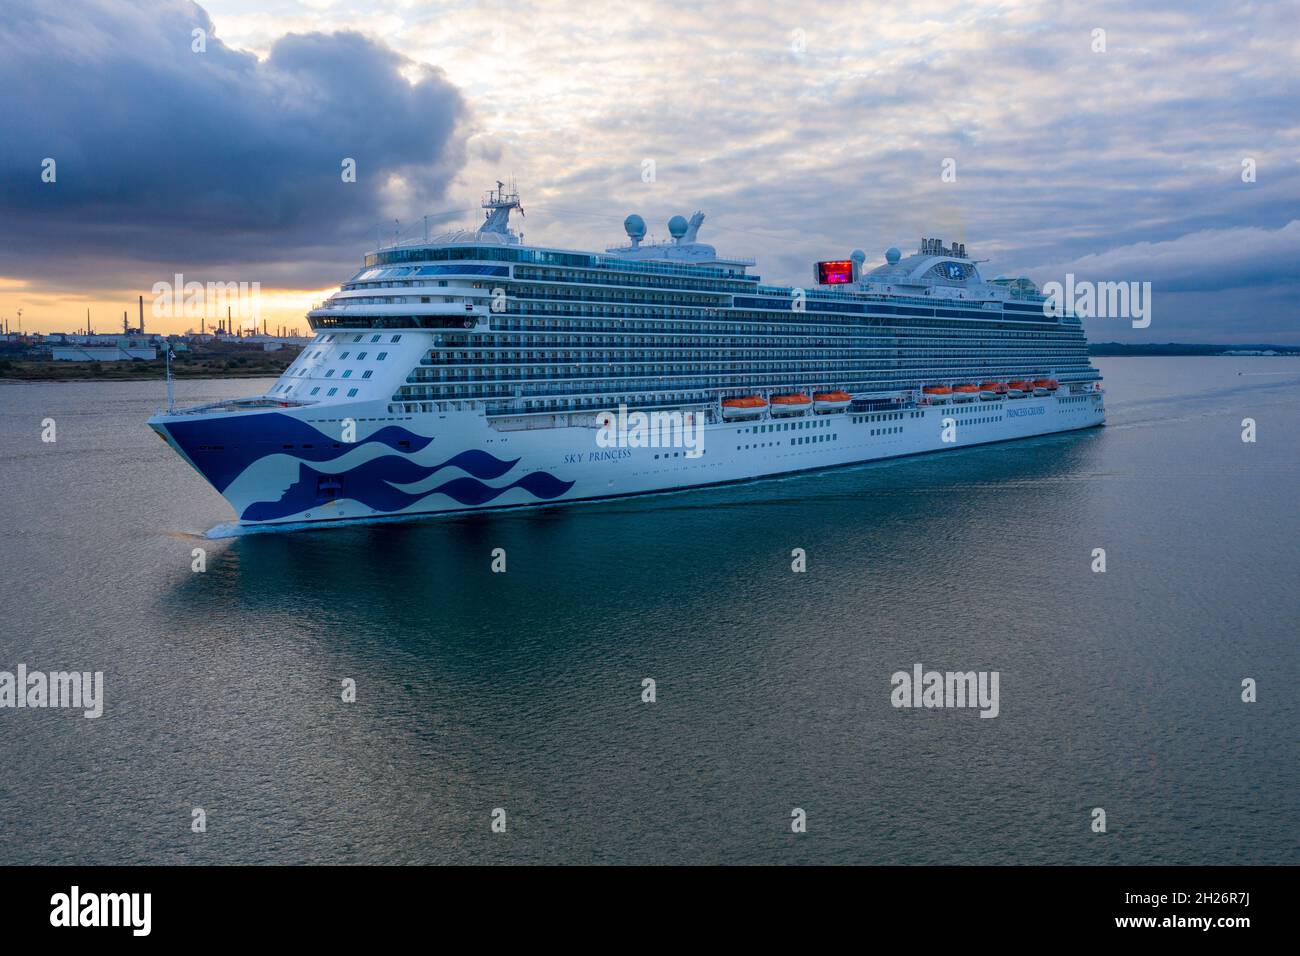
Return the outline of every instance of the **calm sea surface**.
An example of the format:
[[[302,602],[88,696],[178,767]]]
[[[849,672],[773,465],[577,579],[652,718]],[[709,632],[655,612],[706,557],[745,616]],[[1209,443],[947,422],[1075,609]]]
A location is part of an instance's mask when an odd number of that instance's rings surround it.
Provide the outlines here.
[[[1098,359],[1109,392],[1107,428],[718,489],[538,511],[204,540],[202,532],[233,517],[223,500],[144,426],[164,395],[162,383],[0,385],[1,668],[103,670],[107,692],[101,719],[56,710],[0,709],[0,863],[371,862],[1297,863],[1300,587],[1300,362],[1282,358]],[[890,707],[890,675],[920,662],[929,670],[999,670],[1001,715]],[[180,382],[179,401],[211,400],[263,390],[265,382]],[[790,572],[791,549],[807,549],[808,573]],[[507,549],[508,573],[490,572],[492,549]],[[790,833],[793,807],[807,811],[808,833]],[[207,573],[191,572],[192,548],[207,548]],[[1108,833],[1090,832],[1092,808],[1105,808]],[[1244,677],[1258,681],[1258,703],[1240,701]],[[644,677],[657,681],[657,703],[640,702]],[[207,833],[190,832],[194,807],[207,811]],[[40,442],[45,417],[57,420],[57,443]],[[491,833],[491,812],[506,809],[507,832]],[[1240,440],[1245,417],[1257,421],[1258,442]],[[340,701],[343,679],[356,680],[357,702]],[[1106,549],[1107,573],[1089,570],[1097,547]]]

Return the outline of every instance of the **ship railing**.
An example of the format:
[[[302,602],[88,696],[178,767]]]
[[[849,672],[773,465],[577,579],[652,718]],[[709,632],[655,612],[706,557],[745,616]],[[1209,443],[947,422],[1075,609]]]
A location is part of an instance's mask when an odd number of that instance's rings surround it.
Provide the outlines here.
[[[251,411],[274,408],[299,407],[316,403],[285,398],[252,397],[254,398],[229,399],[176,409],[167,413],[169,415],[183,416],[225,411],[230,412]]]

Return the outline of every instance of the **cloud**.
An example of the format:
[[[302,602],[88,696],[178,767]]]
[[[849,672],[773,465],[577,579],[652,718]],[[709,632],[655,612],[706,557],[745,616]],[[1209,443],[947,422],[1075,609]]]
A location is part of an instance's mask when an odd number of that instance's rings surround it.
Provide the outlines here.
[[[1244,342],[1291,344],[1300,341],[1300,306],[1296,302],[1296,291],[1300,286],[1300,220],[1293,220],[1280,228],[1242,227],[1202,230],[1163,241],[1126,244],[1072,259],[1028,268],[1024,273],[1040,282],[1064,282],[1066,274],[1094,282],[1151,282],[1152,326],[1138,333],[1125,322],[1100,318],[1084,321],[1091,341],[1162,341],[1175,340],[1221,343]]]
[[[1252,227],[1204,230],[1161,242],[1142,242],[1117,247],[1067,261],[1029,269],[1027,274],[1039,281],[1062,281],[1066,272],[1091,281],[1150,281],[1157,292],[1187,292],[1228,291],[1257,286],[1300,284],[1300,220],[1294,220],[1279,229]],[[1300,306],[1290,316],[1300,325]]]
[[[807,283],[811,261],[861,248],[875,264],[890,244],[910,249],[921,235],[966,242],[992,273],[1016,274],[1110,257],[1137,277],[1158,272],[1185,287],[1178,311],[1165,307],[1163,335],[1198,335],[1212,316],[1243,315],[1242,335],[1300,341],[1283,289],[1297,284],[1281,254],[1237,262],[1211,238],[1254,249],[1257,235],[1287,241],[1300,214],[1300,73],[1294,70],[1300,24],[1286,5],[1190,0],[1103,0],[1083,6],[1047,0],[939,0],[874,5],[812,0],[790,9],[764,0],[654,0],[603,7],[598,18],[579,0],[449,0],[445,3],[206,1],[227,45],[210,43],[207,63],[189,53],[189,30],[208,18],[198,7],[81,1],[78,14],[0,12],[0,71],[21,135],[0,141],[0,215],[21,201],[21,224],[0,236],[0,273],[65,279],[121,247],[117,276],[141,260],[189,269],[188,259],[258,262],[262,280],[315,289],[343,278],[385,219],[416,225],[422,213],[452,209],[461,224],[475,220],[477,197],[496,178],[518,177],[529,242],[592,250],[622,241],[621,219],[635,210],[660,237],[671,214],[708,213],[702,237],[724,253],[755,257],[766,281]],[[126,156],[94,189],[47,217],[55,200],[36,189],[40,158],[58,148],[74,165],[60,164],[60,187],[76,188],[81,156]],[[335,185],[340,157],[356,154],[363,180],[350,192]],[[957,181],[940,183],[941,162],[956,159]],[[1245,157],[1258,163],[1256,182],[1240,179]],[[656,181],[640,178],[646,158],[656,161]],[[1096,28],[1106,29],[1106,51],[1093,51]],[[419,92],[396,77],[424,77]],[[383,41],[345,33],[360,26]],[[17,170],[21,200],[7,186]]]
[[[186,269],[222,268],[253,280],[292,275],[298,288],[337,282],[344,263],[356,263],[364,235],[375,236],[375,222],[438,203],[464,156],[458,129],[467,116],[465,101],[441,71],[356,32],[289,34],[277,39],[265,59],[225,46],[204,9],[181,0],[100,0],[86,3],[5,5],[0,15],[0,88],[5,89],[4,139],[0,144],[0,214],[7,224],[0,239],[0,272],[75,286]],[[42,161],[48,156],[57,162],[57,182],[41,182]],[[344,158],[356,160],[357,182],[344,183],[341,175]],[[194,29],[206,33],[206,52],[192,51]]]
[[[909,249],[922,234],[966,242],[995,275],[1125,250],[1125,269],[1142,275],[1145,256],[1165,256],[1174,242],[1207,271],[1178,280],[1204,286],[1177,314],[1166,312],[1167,334],[1198,333],[1196,317],[1239,309],[1259,334],[1300,340],[1293,313],[1277,311],[1272,290],[1295,280],[1281,257],[1262,255],[1223,274],[1211,250],[1191,250],[1193,235],[1248,242],[1237,230],[1276,233],[1300,217],[1300,111],[1300,79],[1290,65],[1300,44],[1300,25],[1280,7],[1199,2],[1067,5],[1051,2],[935,2],[865,6],[811,0],[794,11],[738,0],[720,4],[650,2],[606,10],[598,22],[582,18],[573,4],[534,4],[510,3],[529,29],[499,52],[504,76],[483,84],[484,121],[501,151],[500,167],[517,171],[527,201],[529,240],[586,249],[621,240],[621,217],[637,211],[661,237],[668,216],[701,208],[709,214],[703,236],[724,252],[755,256],[766,280],[806,283],[811,261],[862,247],[876,263],[890,244]],[[458,49],[447,62],[452,75],[488,76],[472,53],[491,44],[473,31],[492,19],[480,2],[456,15],[409,21],[394,39],[430,50]],[[941,162],[956,159],[957,181],[940,183]],[[644,157],[658,164],[654,184],[639,178]],[[1258,162],[1258,180],[1242,182],[1242,160]],[[1106,29],[1106,50],[1094,52],[1094,28]]]

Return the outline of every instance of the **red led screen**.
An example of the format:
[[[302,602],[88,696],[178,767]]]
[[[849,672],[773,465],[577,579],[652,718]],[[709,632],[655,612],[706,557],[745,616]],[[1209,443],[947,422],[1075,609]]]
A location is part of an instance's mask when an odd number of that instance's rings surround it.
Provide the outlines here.
[[[817,262],[817,276],[819,284],[844,284],[853,282],[853,264],[851,260],[833,260]]]

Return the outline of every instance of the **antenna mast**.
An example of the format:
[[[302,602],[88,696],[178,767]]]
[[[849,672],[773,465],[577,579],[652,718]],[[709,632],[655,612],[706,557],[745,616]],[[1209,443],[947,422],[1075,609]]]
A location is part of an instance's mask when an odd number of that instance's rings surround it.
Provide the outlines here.
[[[168,338],[165,356],[167,404],[167,410],[168,414],[174,414],[175,409],[172,365],[173,349],[171,341]]]
[[[509,236],[509,218],[511,211],[518,209],[523,216],[523,213],[516,187],[512,181],[508,189],[506,183],[497,180],[496,189],[488,192],[481,204],[485,212],[485,220],[480,228],[481,232],[497,233]]]

